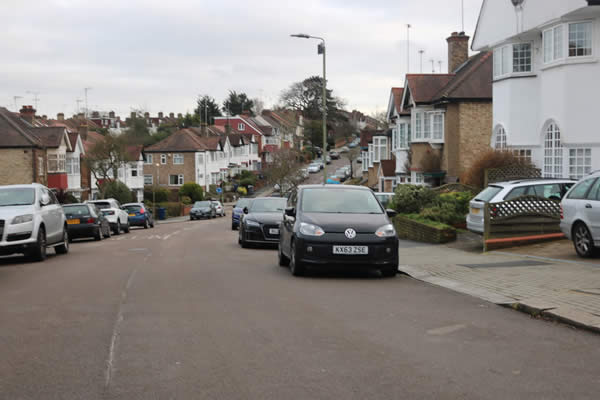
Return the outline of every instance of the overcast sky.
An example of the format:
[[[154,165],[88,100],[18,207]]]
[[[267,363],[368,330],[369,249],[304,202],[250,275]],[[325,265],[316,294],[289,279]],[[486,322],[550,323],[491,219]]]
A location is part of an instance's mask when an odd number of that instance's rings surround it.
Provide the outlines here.
[[[328,84],[337,95],[345,99],[349,110],[356,109],[369,113],[386,109],[391,86],[402,86],[407,62],[406,24],[411,23],[410,40],[411,73],[420,71],[418,49],[424,49],[423,72],[431,72],[430,60],[443,61],[442,72],[447,71],[447,47],[445,39],[450,33],[461,29],[460,0],[253,0],[115,0],[2,0],[2,36],[0,40],[0,105],[14,109],[13,96],[23,96],[16,105],[33,104],[33,92],[39,92],[38,114],[53,116],[62,111],[70,115],[76,111],[77,99],[84,99],[84,87],[91,87],[88,93],[89,108],[104,111],[113,110],[126,117],[132,109],[144,109],[151,113],[192,111],[198,94],[208,94],[221,103],[230,89],[245,92],[252,98],[259,97],[268,105],[278,102],[280,91],[292,83],[322,72],[322,59],[317,54],[317,41],[289,38],[290,33],[304,32],[326,38]],[[482,0],[465,0],[465,31],[472,37]]]

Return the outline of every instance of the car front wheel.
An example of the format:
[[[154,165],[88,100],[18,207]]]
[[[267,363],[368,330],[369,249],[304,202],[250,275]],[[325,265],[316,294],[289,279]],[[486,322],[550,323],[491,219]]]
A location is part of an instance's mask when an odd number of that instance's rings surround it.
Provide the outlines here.
[[[579,256],[586,258],[592,257],[595,249],[593,239],[591,235],[589,230],[586,225],[582,223],[578,223],[574,229],[573,240],[575,249]]]
[[[46,236],[44,228],[40,227],[38,231],[37,241],[32,249],[29,254],[32,260],[40,262],[45,260],[47,256],[46,250]]]
[[[278,247],[278,258],[279,266],[284,267],[289,266],[290,262],[290,259],[283,254],[282,251],[281,246],[281,242]]]
[[[55,247],[55,252],[58,254],[64,254],[68,253],[69,249],[69,237],[68,232],[66,227],[64,227],[63,230],[63,236],[62,243],[59,245]]]
[[[289,264],[290,270],[293,276],[301,276],[305,273],[304,268],[300,261],[297,259],[297,255],[296,246],[295,242],[292,242],[290,252],[290,262]]]
[[[120,221],[117,221],[117,223],[116,227],[113,232],[116,235],[120,235],[121,231],[121,226]]]

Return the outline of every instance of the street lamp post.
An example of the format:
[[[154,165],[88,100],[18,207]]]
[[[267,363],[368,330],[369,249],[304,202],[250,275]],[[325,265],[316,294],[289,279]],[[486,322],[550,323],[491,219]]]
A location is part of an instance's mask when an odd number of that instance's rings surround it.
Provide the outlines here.
[[[154,185],[153,192],[153,218],[156,218],[156,202],[155,197],[156,187],[160,185],[159,172],[159,163],[157,163],[154,165],[158,168],[156,168],[157,172],[157,183],[158,184]]]
[[[301,38],[308,39],[316,39],[322,41],[318,46],[318,54],[323,54],[323,72],[322,95],[322,104],[323,126],[323,183],[326,184],[327,182],[327,175],[326,171],[327,159],[327,119],[326,86],[326,49],[325,42],[324,38],[320,37],[313,36],[306,34],[292,34],[291,37]]]

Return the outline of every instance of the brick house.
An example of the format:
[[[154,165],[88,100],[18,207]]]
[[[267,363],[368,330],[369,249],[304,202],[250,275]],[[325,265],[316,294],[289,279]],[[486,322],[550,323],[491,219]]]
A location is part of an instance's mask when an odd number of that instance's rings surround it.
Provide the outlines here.
[[[24,106],[19,113],[14,113],[0,106],[0,185],[17,184],[40,183],[57,190],[68,190],[68,179],[66,171],[67,152],[72,150],[70,141],[65,128],[61,127],[47,127],[35,120],[35,109],[30,106]]]
[[[449,74],[407,74],[403,91],[401,112],[410,111],[410,143],[411,163],[410,167],[412,183],[434,185],[444,182],[456,182],[482,152],[490,149],[492,133],[492,53],[484,52],[468,57],[468,36],[462,33],[453,33],[448,39]]]

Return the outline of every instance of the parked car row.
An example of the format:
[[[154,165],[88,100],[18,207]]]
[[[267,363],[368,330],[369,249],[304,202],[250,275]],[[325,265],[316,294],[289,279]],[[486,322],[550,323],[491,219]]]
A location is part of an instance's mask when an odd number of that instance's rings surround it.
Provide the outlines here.
[[[278,260],[280,266],[289,266],[291,273],[295,276],[301,276],[310,269],[318,269],[332,265],[352,270],[363,269],[379,269],[383,277],[391,277],[396,275],[398,267],[398,239],[394,228],[389,219],[396,213],[392,210],[386,210],[371,190],[363,186],[339,185],[303,185],[290,194],[288,198],[257,198],[249,202],[239,203],[233,208],[240,210],[238,242],[244,249],[255,244],[276,244],[278,248]]]
[[[69,250],[70,243],[74,238],[91,237],[100,240],[113,234],[128,233],[131,226],[154,227],[154,221],[151,213],[147,211],[142,203],[132,203],[121,206],[117,200],[113,199],[90,201],[84,203],[61,205],[53,192],[41,184],[31,184],[27,185],[0,186],[0,255],[23,254],[35,261],[42,261],[47,258],[47,248],[54,248],[57,254],[66,254]]]
[[[219,217],[224,217],[226,214],[225,208],[220,201],[212,200],[206,200],[204,201],[198,201],[194,203],[190,211],[189,216],[190,220],[194,220],[207,218],[207,219]]]

